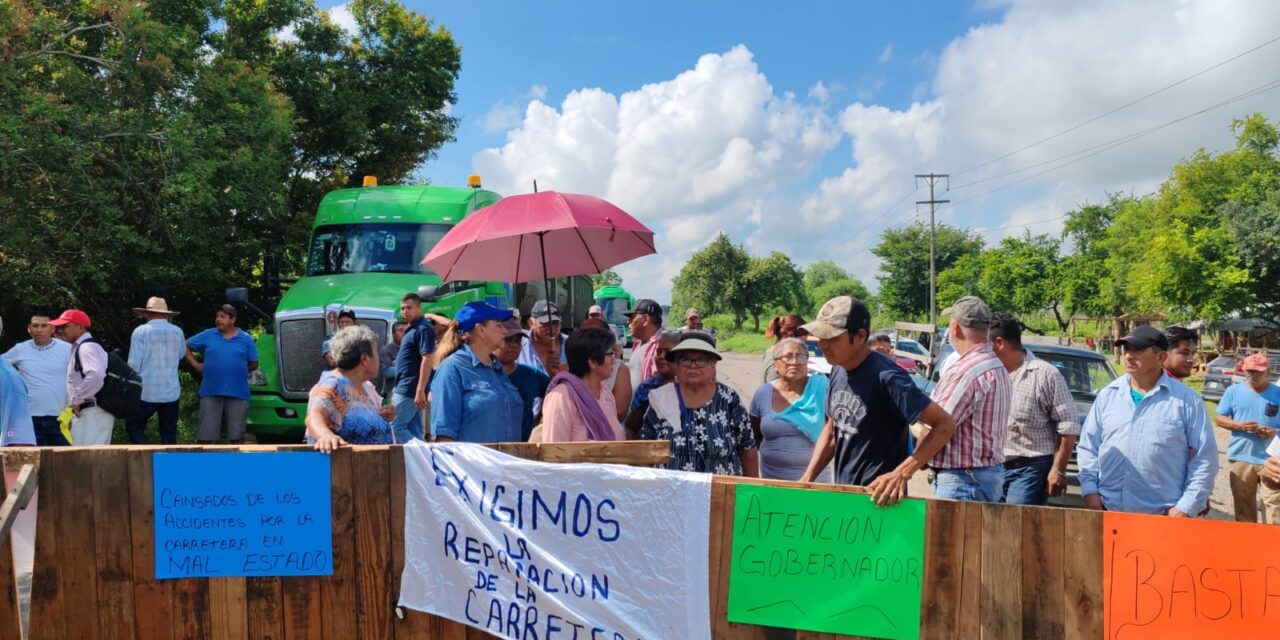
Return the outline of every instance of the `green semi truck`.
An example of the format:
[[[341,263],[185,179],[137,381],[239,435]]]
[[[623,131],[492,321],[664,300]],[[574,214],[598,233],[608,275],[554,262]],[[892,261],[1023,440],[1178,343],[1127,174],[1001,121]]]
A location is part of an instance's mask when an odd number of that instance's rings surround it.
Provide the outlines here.
[[[628,348],[632,347],[632,339],[629,328],[629,318],[622,314],[634,306],[635,300],[634,296],[620,286],[609,285],[598,288],[593,294],[596,304],[602,308],[606,322],[611,325],[623,346]]]
[[[401,297],[408,292],[423,293],[424,311],[451,316],[466,302],[482,300],[499,307],[518,307],[526,318],[535,301],[545,297],[543,281],[525,284],[466,281],[445,282],[419,262],[452,227],[469,215],[500,200],[499,194],[481,188],[478,177],[472,177],[469,188],[427,186],[376,186],[376,181],[366,179],[366,187],[337,190],[326,195],[318,206],[310,238],[304,275],[285,289],[274,314],[266,314],[265,330],[258,336],[259,368],[250,378],[251,402],[247,430],[263,440],[289,440],[302,437],[308,393],[323,371],[322,343],[336,331],[338,312],[349,309],[383,341],[389,340]],[[560,304],[566,328],[576,325],[593,301],[589,276],[552,280],[552,297]],[[270,294],[280,286],[273,257],[266,260],[264,289]],[[249,303],[246,288],[228,290],[230,301]]]

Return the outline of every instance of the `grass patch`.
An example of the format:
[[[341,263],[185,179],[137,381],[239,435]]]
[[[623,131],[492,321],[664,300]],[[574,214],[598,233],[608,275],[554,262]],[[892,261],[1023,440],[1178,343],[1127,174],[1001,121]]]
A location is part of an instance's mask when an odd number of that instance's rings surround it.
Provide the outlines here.
[[[719,334],[717,338],[717,347],[723,351],[751,354],[763,354],[774,342],[754,332],[741,332],[739,333]]]

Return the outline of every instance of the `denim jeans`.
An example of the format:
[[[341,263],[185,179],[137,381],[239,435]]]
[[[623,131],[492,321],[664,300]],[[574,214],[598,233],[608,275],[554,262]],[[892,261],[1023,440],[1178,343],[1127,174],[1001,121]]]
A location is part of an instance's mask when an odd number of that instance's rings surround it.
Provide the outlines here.
[[[1053,454],[1028,458],[1024,458],[1012,463],[1007,461],[1004,467],[1004,487],[1001,502],[1024,505],[1044,505],[1048,503],[1047,477],[1053,463]]]
[[[424,439],[423,414],[416,406],[412,397],[403,395],[395,392],[390,400],[396,412],[392,425],[395,444],[407,444],[412,438]]]
[[[937,469],[932,484],[934,496],[943,499],[986,502],[997,502],[1001,495],[1004,476],[1004,470],[1002,465],[985,467],[956,469]]]
[[[153,414],[158,414],[158,432],[161,444],[176,444],[179,413],[179,401],[175,400],[171,402],[159,403],[140,401],[126,421],[126,427],[131,443],[136,444],[148,444],[146,432],[148,422]]]
[[[32,416],[33,424],[37,446],[43,447],[50,446],[69,446],[70,444],[63,435],[59,421],[58,416]]]

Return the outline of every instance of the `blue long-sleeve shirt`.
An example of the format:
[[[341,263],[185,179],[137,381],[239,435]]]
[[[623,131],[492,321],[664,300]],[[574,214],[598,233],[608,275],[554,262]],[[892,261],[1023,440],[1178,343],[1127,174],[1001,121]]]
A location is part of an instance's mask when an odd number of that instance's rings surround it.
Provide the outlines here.
[[[520,441],[524,403],[519,393],[494,357],[487,365],[479,359],[468,345],[464,345],[442,362],[429,383],[432,396],[429,421],[432,435],[436,437],[446,436],[462,442],[485,443]]]
[[[1084,423],[1077,451],[1082,495],[1099,494],[1107,510],[1163,515],[1171,506],[1191,516],[1199,514],[1207,504],[1218,467],[1218,451],[1208,414],[1199,396],[1187,386],[1163,373],[1155,388],[1137,403],[1131,395],[1130,376],[1125,374],[1100,391]]]

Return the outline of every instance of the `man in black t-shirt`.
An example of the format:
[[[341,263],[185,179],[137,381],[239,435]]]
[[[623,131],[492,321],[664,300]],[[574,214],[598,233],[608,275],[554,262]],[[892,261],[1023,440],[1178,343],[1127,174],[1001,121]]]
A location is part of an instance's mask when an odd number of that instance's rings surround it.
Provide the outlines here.
[[[832,368],[827,399],[827,421],[815,445],[813,457],[801,481],[810,482],[833,458],[836,483],[867,486],[878,505],[896,504],[905,497],[908,480],[943,447],[955,431],[954,420],[917,388],[907,373],[892,360],[869,347],[870,315],[864,304],[850,296],[840,296],[825,303],[814,322],[804,325],[803,329],[819,339],[819,345]],[[908,426],[917,420],[930,427],[919,443],[914,455],[908,456]]]

